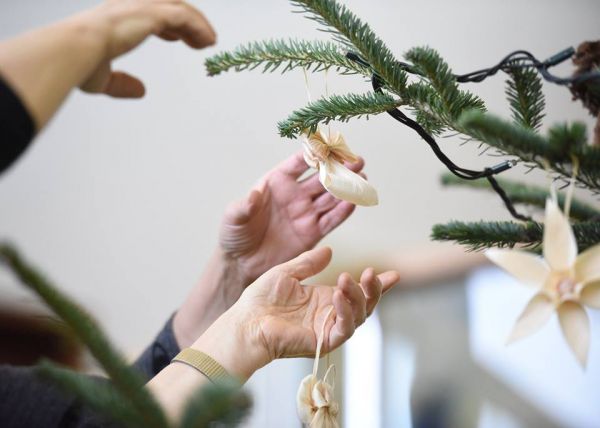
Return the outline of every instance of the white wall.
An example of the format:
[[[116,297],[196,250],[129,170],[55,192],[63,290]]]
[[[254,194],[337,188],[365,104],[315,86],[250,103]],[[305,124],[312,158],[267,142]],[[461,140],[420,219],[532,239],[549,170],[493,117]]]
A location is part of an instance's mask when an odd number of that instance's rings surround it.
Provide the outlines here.
[[[215,244],[218,222],[226,202],[242,195],[265,170],[300,147],[298,142],[277,137],[275,123],[306,102],[301,72],[264,76],[257,72],[206,78],[202,60],[221,49],[229,49],[242,42],[273,37],[325,37],[314,30],[314,24],[291,12],[287,1],[191,1],[205,11],[219,33],[218,47],[199,52],[151,39],[138,50],[118,61],[115,66],[142,76],[149,92],[143,101],[118,101],[75,93],[21,161],[0,179],[0,237],[12,240],[54,280],[96,314],[119,346],[131,353],[144,347],[192,286]],[[399,55],[412,46],[427,44],[438,49],[459,73],[491,65],[513,49],[528,49],[542,58],[587,39],[597,39],[600,4],[597,0],[449,1],[347,0],[348,6],[370,23]],[[380,192],[380,207],[358,210],[354,217],[328,239],[338,257],[351,253],[356,257],[427,241],[431,224],[454,219],[508,218],[497,198],[460,190],[441,190],[437,180],[442,167],[419,138],[384,116],[340,126],[353,149],[367,159],[367,175]],[[99,2],[60,0],[0,1],[0,39],[60,18]],[[582,108],[571,103],[568,91],[551,86],[548,90],[549,122],[564,118],[586,118]],[[457,161],[470,166],[494,164],[495,158],[478,158],[476,146],[459,147],[455,140],[441,143]],[[486,98],[491,111],[507,112],[503,97],[503,75],[475,88]],[[367,91],[370,87],[358,77],[329,77],[333,92]],[[14,294],[18,289],[9,278],[0,277],[0,289]],[[313,77],[313,96],[323,84],[323,77]],[[568,65],[558,69],[567,74]]]

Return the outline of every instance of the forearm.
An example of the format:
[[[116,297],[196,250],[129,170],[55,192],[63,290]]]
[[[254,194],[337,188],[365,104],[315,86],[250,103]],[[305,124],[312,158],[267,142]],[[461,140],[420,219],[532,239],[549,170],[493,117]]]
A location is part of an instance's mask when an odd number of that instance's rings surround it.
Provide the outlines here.
[[[207,265],[198,282],[174,317],[173,327],[178,344],[183,348],[189,346],[201,336],[208,328],[216,320],[236,302],[243,291],[250,282],[241,272],[234,259],[224,254],[221,250],[217,249]]]
[[[254,337],[248,330],[242,318],[232,309],[224,314],[197,340],[190,347],[208,355],[216,361],[227,371],[229,375],[243,383],[257,370],[269,362],[261,347],[252,341]],[[198,390],[211,382],[208,378],[199,371],[183,363],[174,362],[164,369],[148,383],[148,387],[165,410],[170,420],[176,421],[180,418],[187,403]]]
[[[86,13],[55,24],[0,43],[0,73],[17,93],[33,117],[38,130],[44,126],[58,109],[73,88],[81,84],[99,64],[100,59],[104,57],[106,47],[102,28],[92,23]]]

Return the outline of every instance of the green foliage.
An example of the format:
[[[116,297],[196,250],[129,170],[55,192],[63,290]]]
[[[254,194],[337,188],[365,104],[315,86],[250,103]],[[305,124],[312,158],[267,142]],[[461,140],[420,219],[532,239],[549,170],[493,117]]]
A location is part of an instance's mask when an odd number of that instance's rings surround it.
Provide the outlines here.
[[[240,390],[240,385],[236,383],[222,383],[208,385],[200,389],[190,401],[185,411],[182,419],[181,428],[207,428],[217,426],[225,428],[237,426],[249,412],[252,404],[250,397]]]
[[[114,349],[105,334],[89,314],[64,295],[40,273],[23,259],[15,248],[8,244],[0,244],[0,259],[6,263],[24,284],[40,296],[43,301],[72,329],[75,334],[90,350],[93,355],[112,379],[116,388],[125,400],[129,400],[131,404],[143,419],[146,427],[166,427],[167,423],[164,413],[153,397],[144,387],[144,381],[138,373],[129,367],[123,356]]]
[[[515,67],[510,70],[507,82],[506,94],[511,108],[514,122],[519,125],[535,130],[539,129],[544,118],[545,100],[542,90],[542,82],[536,71],[532,69]]]
[[[485,111],[485,106],[482,100],[469,92],[459,90],[456,80],[448,65],[435,50],[428,47],[411,48],[404,57],[412,63],[418,73],[426,78],[429,82],[431,90],[427,91],[419,87],[422,83],[413,85],[412,91],[406,98],[417,101],[417,106],[421,108],[427,105],[431,111],[450,127],[454,127],[455,123],[463,112],[467,110],[474,110]]]
[[[316,130],[319,124],[326,124],[333,120],[345,122],[352,118],[378,114],[385,112],[398,106],[401,102],[388,95],[373,93],[361,94],[334,95],[327,98],[323,98],[309,104],[307,106],[293,112],[286,120],[282,121],[278,124],[279,131],[282,136],[291,138],[296,136],[306,130],[313,132]]]
[[[511,201],[516,204],[525,204],[544,209],[546,200],[550,197],[550,192],[544,188],[538,187],[500,178],[496,178],[497,182],[503,189]],[[488,181],[484,179],[476,180],[465,180],[447,172],[441,177],[442,184],[449,186],[461,186],[478,189],[493,191],[492,187]],[[600,217],[600,212],[590,205],[575,198],[573,198],[571,203],[570,216],[575,219],[581,221],[585,221]],[[558,202],[561,208],[564,208],[566,198],[564,193],[558,193]]]
[[[299,7],[301,11],[307,13],[309,18],[321,24],[325,30],[333,34],[335,38],[349,49],[357,49],[359,54],[370,64],[373,69],[386,83],[390,90],[401,96],[406,88],[407,74],[397,65],[397,61],[392,53],[382,40],[376,36],[369,26],[352,13],[347,7],[334,0],[292,0],[291,3]]]
[[[466,222],[454,221],[447,224],[439,224],[434,226],[431,235],[432,239],[440,241],[454,241],[466,246],[471,250],[479,250],[491,247],[511,247],[518,246],[540,251],[543,235],[543,225],[535,222],[522,223],[508,222]],[[578,244],[578,248],[581,252],[600,242],[600,223],[596,221],[574,223],[573,230]]]
[[[263,72],[274,72],[278,70],[284,73],[299,67],[315,72],[323,71],[332,68],[342,74],[360,74],[370,76],[370,70],[347,58],[335,43],[316,41],[312,42],[289,40],[273,40],[261,42],[254,42],[237,48],[232,52],[223,52],[207,59],[205,65],[209,75],[213,76],[232,69],[236,71],[251,70],[261,66]]]
[[[62,368],[48,361],[43,361],[36,369],[40,376],[47,379],[55,384],[64,391],[73,395],[84,404],[95,410],[100,414],[112,418],[115,422],[119,422],[128,427],[144,427],[145,423],[144,419],[114,387],[114,386],[106,381],[102,381],[99,379],[94,379],[67,369]]]
[[[467,112],[460,119],[461,125],[473,136],[506,154],[517,156],[522,160],[543,168],[547,166],[560,175],[565,179],[570,179],[573,173],[573,160],[577,159],[579,166],[577,180],[585,186],[595,190],[600,190],[600,148],[587,145],[587,137],[585,125],[577,122],[570,124],[559,124],[550,128],[547,139],[541,136],[531,129],[520,126],[514,125],[497,117],[477,112]]]

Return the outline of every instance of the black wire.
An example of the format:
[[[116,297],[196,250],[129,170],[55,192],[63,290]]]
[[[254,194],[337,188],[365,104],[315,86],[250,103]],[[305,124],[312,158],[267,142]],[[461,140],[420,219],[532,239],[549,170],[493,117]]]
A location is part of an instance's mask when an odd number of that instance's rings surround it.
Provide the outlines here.
[[[436,156],[447,168],[451,172],[460,178],[467,180],[474,180],[483,178],[487,178],[491,186],[501,198],[509,211],[514,218],[525,221],[530,221],[531,218],[518,213],[508,196],[497,182],[493,176],[513,167],[515,163],[511,161],[505,161],[493,167],[479,171],[463,168],[457,165],[449,158],[443,152],[433,137],[417,122],[411,119],[398,109],[394,108],[386,112],[396,120],[414,130],[430,147]],[[381,94],[384,81],[375,73],[373,73],[371,80],[374,91]],[[370,68],[370,64],[352,52],[349,52],[345,55],[350,59],[366,67]]]

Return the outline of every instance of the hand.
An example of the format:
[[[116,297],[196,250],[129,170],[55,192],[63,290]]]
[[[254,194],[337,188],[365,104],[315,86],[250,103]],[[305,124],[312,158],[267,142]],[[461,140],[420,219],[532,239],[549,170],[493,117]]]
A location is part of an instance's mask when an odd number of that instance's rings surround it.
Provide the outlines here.
[[[320,285],[302,285],[301,281],[322,271],[330,263],[331,251],[327,248],[321,248],[304,253],[295,259],[271,269],[246,289],[237,303],[211,326],[207,331],[193,346],[212,356],[234,375],[246,380],[255,370],[278,358],[303,356],[314,357],[319,334],[329,310],[333,306],[333,314],[325,326],[322,353],[326,353],[338,347],[352,336],[356,327],[363,323],[374,309],[382,294],[391,289],[399,279],[398,272],[390,271],[376,276],[372,268],[364,270],[358,284],[346,273],[340,275],[335,287]]]
[[[220,316],[236,302],[246,287],[254,280],[272,267],[295,257],[302,252],[312,248],[328,233],[348,218],[355,208],[353,204],[336,199],[325,191],[315,174],[303,180],[298,179],[308,168],[300,151],[286,160],[265,175],[244,200],[231,204],[226,211],[221,226],[219,247],[207,266],[198,284],[192,291],[175,316],[173,325],[178,344],[183,347],[192,343]],[[363,166],[363,160],[349,167],[359,172]]]
[[[309,168],[303,158],[302,152],[298,152],[267,173],[244,200],[234,203],[227,209],[221,226],[220,243],[222,251],[231,259],[235,261],[237,269],[249,284],[273,266],[283,263],[312,248],[325,236],[349,217],[355,208],[353,204],[335,198],[325,190],[318,180],[318,175],[314,174],[303,180],[298,179]],[[361,161],[350,166],[353,171],[360,171],[365,164]]]
[[[92,93],[102,93],[115,97],[138,98],[145,94],[144,84],[137,78],[122,72],[112,72],[111,67],[111,60],[135,48],[149,36],[153,34],[167,41],[183,40],[188,46],[197,49],[206,47],[215,43],[216,33],[202,13],[182,0],[110,0],[95,9],[76,18],[87,22],[91,26],[100,30],[105,41],[104,57],[98,58],[97,66],[80,86],[82,90]]]

